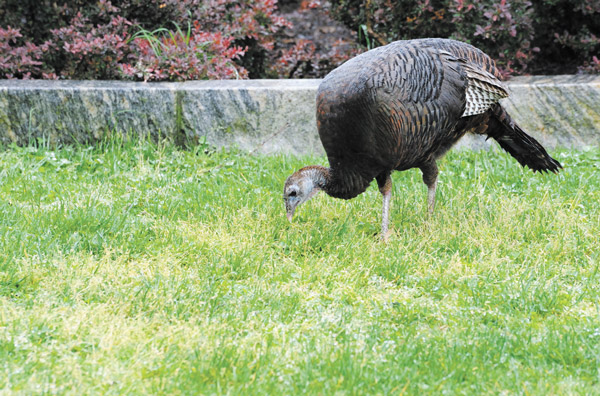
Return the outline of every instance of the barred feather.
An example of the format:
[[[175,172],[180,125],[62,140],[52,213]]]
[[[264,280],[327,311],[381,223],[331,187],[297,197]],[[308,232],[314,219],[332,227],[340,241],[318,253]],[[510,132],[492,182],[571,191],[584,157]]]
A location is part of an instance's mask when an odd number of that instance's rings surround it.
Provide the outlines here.
[[[462,115],[463,117],[480,114],[484,113],[502,98],[508,97],[508,92],[498,78],[483,70],[477,70],[467,63],[465,66],[468,83],[466,93],[466,103],[465,110]]]

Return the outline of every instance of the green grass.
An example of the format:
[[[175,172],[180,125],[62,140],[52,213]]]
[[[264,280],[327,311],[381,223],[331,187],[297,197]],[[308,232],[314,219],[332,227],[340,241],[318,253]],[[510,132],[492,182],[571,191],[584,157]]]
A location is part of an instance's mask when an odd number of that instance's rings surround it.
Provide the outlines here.
[[[351,202],[320,195],[299,209],[292,225],[285,218],[281,187],[288,174],[306,163],[326,163],[325,158],[262,157],[198,147],[186,150],[167,144],[120,142],[113,139],[93,148],[4,147],[0,151],[0,394],[476,394],[600,394],[600,245],[600,150],[555,152],[565,168],[559,175],[534,175],[502,152],[452,152],[442,161],[436,214],[427,217],[426,190],[418,170],[395,173],[391,217],[392,234],[388,245],[379,240],[381,197],[375,185]]]

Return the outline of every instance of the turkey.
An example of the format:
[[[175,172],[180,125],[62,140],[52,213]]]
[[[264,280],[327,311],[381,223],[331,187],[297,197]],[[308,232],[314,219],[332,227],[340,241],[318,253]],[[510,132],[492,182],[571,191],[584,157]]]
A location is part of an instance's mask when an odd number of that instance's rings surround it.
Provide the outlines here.
[[[459,41],[433,38],[399,41],[368,51],[348,61],[328,74],[319,86],[317,94],[317,128],[329,162],[330,168],[317,165],[303,167],[287,178],[284,187],[284,201],[288,218],[291,222],[297,207],[322,191],[335,198],[350,199],[364,192],[374,178],[383,197],[381,235],[387,240],[392,181],[390,172],[419,168],[428,190],[428,211],[432,214],[434,209],[438,172],[436,161],[467,132],[486,135],[492,138],[521,164],[536,172],[550,171],[556,173],[562,166],[534,139],[525,133],[511,118],[498,101],[508,96],[494,61],[479,49]]]

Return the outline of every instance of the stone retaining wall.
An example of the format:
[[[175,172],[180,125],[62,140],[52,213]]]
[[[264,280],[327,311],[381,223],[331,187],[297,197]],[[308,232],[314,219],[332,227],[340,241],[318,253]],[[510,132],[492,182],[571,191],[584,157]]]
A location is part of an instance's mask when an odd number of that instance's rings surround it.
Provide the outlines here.
[[[163,136],[176,142],[201,140],[216,146],[237,146],[245,150],[267,153],[281,152],[294,154],[323,153],[315,125],[315,94],[320,80],[275,80],[203,81],[179,83],[149,83],[102,81],[40,81],[0,80],[0,140],[5,143],[27,144],[33,139],[43,138],[53,143],[78,141],[92,143],[108,134],[123,133],[144,136]],[[509,112],[522,127],[549,148],[600,146],[600,76],[535,76],[514,78],[507,83],[511,96],[503,101]],[[478,137],[469,137],[460,142],[461,146],[484,147],[488,144]]]

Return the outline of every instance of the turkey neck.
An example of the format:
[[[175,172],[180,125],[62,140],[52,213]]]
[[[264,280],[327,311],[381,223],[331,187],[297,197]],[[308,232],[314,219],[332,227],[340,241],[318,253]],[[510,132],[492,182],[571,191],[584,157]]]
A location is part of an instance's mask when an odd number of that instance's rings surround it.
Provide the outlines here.
[[[314,188],[325,191],[327,194],[331,173],[331,169],[318,165],[312,165],[302,168],[299,173],[311,180]]]
[[[353,198],[366,190],[372,179],[368,180],[358,173],[345,169],[341,171],[317,165],[309,166],[302,169],[301,173],[307,177],[312,181],[314,188],[324,191],[328,195],[336,198],[347,199]]]

